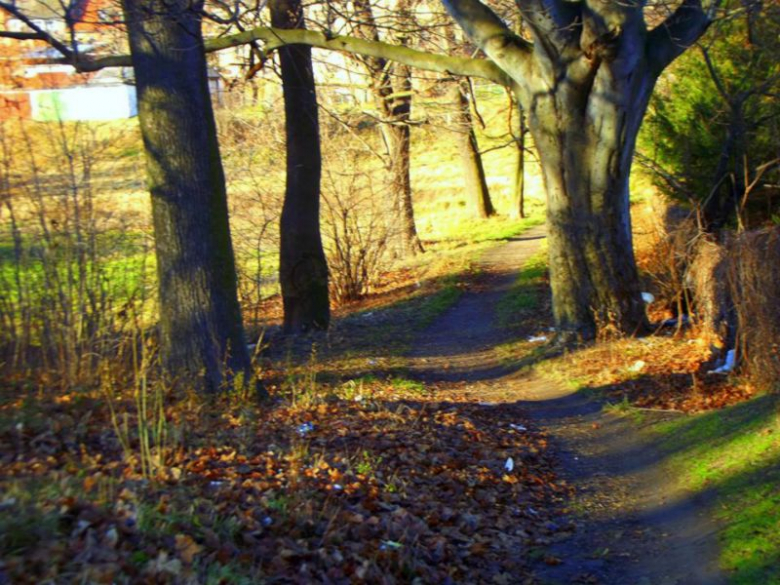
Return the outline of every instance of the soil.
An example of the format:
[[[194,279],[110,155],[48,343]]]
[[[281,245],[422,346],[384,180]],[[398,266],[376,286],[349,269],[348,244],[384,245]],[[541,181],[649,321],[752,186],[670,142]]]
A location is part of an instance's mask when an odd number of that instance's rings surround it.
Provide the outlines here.
[[[498,408],[507,403],[523,405],[529,417],[529,432],[547,432],[560,463],[560,473],[576,490],[563,524],[576,526],[576,530],[552,530],[549,546],[537,556],[536,579],[539,583],[596,583],[628,585],[681,585],[725,583],[725,577],[719,572],[716,527],[707,513],[708,500],[683,493],[666,473],[663,456],[654,447],[649,433],[643,432],[641,426],[656,423],[665,414],[649,415],[640,422],[605,411],[605,406],[595,394],[573,390],[506,363],[495,350],[496,346],[519,335],[534,334],[500,322],[495,309],[514,282],[522,263],[536,252],[545,232],[539,227],[486,253],[478,264],[482,274],[475,285],[463,294],[458,302],[419,335],[407,360],[411,375],[436,386],[444,399],[449,391]]]

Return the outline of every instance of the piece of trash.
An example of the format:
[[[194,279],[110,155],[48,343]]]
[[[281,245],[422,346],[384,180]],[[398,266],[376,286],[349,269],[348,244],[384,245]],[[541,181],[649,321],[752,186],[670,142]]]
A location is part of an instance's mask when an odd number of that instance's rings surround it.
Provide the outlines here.
[[[505,470],[509,472],[513,471],[514,467],[514,463],[513,459],[510,457],[506,460],[505,465]]]
[[[298,426],[297,431],[299,435],[303,436],[314,430],[314,426],[311,422],[307,422],[302,424]]]
[[[527,341],[531,343],[542,342],[548,341],[547,340],[547,336],[542,335],[540,336],[533,336],[529,337]]]
[[[363,318],[370,318],[373,314],[373,312],[367,312],[362,315]]]
[[[339,484],[333,484],[332,487],[332,489],[336,491],[340,491],[343,490],[343,486]]]
[[[402,548],[404,544],[394,541],[390,540],[386,540],[381,543],[379,548],[383,551],[390,550],[397,550]]]
[[[528,513],[534,516],[538,516],[538,512],[534,509],[530,507],[526,509]]]
[[[510,428],[520,432],[524,432],[528,430],[525,426],[516,424],[511,424],[510,422],[509,426]]]
[[[112,525],[106,532],[105,537],[105,541],[107,545],[111,548],[115,548],[117,544],[119,539],[119,535],[116,527]]]
[[[647,363],[642,360],[638,360],[635,362],[629,367],[629,371],[634,372],[639,372],[643,370]]]
[[[269,516],[267,516],[263,518],[262,521],[263,526],[267,527],[272,525],[273,523],[273,518]]]
[[[648,292],[642,292],[641,295],[642,300],[647,304],[654,303],[655,299],[654,295]]]
[[[671,318],[673,319],[668,319],[662,322],[662,326],[669,327],[678,325],[678,318]],[[680,320],[683,325],[687,325],[690,321],[688,315],[682,315]]]
[[[728,350],[724,363],[719,367],[715,369],[708,371],[708,374],[725,374],[733,370],[736,362],[736,353],[734,349],[730,349],[732,350]]]

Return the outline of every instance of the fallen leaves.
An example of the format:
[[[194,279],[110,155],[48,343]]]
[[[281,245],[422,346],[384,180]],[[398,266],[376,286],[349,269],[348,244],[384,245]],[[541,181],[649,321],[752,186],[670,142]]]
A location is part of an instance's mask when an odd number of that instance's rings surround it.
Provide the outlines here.
[[[3,512],[17,518],[14,540],[2,536],[2,572],[16,583],[73,580],[101,583],[192,583],[221,582],[215,574],[256,575],[286,582],[520,582],[532,578],[531,557],[522,552],[549,542],[549,524],[571,489],[556,477],[545,434],[531,427],[518,405],[482,406],[469,402],[435,400],[417,390],[404,397],[378,380],[363,388],[361,401],[331,398],[296,407],[282,404],[273,409],[231,410],[205,417],[199,408],[188,419],[187,442],[167,465],[177,473],[163,473],[152,483],[139,476],[137,466],[112,436],[99,404],[89,403],[90,415],[76,440],[72,426],[27,421],[21,434],[13,424],[4,428],[2,439],[17,446],[3,457],[3,489],[19,496],[2,502]],[[43,415],[64,408],[60,400],[37,405]],[[75,409],[70,414],[74,421],[83,418]]]

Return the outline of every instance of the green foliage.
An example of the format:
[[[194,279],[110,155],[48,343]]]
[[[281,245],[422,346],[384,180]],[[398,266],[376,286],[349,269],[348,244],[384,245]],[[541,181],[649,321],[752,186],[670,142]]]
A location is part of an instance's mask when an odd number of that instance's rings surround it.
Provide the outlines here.
[[[780,104],[776,97],[780,84],[780,62],[777,57],[780,46],[780,11],[777,6],[765,6],[759,14],[753,7],[723,20],[711,28],[697,50],[687,51],[660,80],[639,138],[640,151],[658,172],[655,176],[656,185],[670,196],[701,205],[714,190],[742,197],[747,183],[755,177],[757,167],[777,156],[780,133]],[[704,55],[709,57],[710,68]]]
[[[547,252],[545,248],[527,260],[523,267],[515,284],[508,294],[503,297],[499,303],[496,312],[497,318],[502,322],[510,322],[517,319],[517,314],[536,309],[540,300],[538,288],[547,272]]]
[[[399,390],[415,394],[425,394],[427,390],[424,384],[418,381],[404,378],[393,378],[391,381],[393,388]]]

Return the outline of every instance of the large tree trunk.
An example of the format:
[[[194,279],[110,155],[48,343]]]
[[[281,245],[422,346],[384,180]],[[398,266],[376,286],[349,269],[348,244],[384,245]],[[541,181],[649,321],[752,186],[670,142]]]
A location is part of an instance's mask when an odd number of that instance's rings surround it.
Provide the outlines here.
[[[159,287],[161,348],[165,366],[173,377],[194,381],[202,390],[217,391],[233,373],[249,374],[250,361],[244,335],[236,289],[237,280],[229,227],[225,182],[216,135],[216,126],[209,93],[199,10],[186,0],[124,0],[138,99],[139,120],[146,154],[149,187],[151,192]]]
[[[615,77],[608,68],[600,68],[592,81],[579,86],[575,82],[553,94],[541,94],[528,101],[529,125],[539,154],[547,195],[547,217],[550,274],[555,320],[562,339],[592,339],[601,326],[632,335],[646,329],[646,319],[633,252],[629,200],[629,177],[637,134],[656,78],[640,68],[627,78]]]
[[[540,161],[546,187],[551,285],[555,318],[561,339],[592,339],[602,325],[623,333],[636,333],[647,327],[632,246],[628,185],[637,134],[658,74],[704,33],[710,21],[699,0],[684,0],[664,22],[648,32],[641,3],[621,3],[600,1],[526,0],[517,4],[524,22],[533,37],[533,43],[517,36],[492,10],[478,0],[442,0],[446,8],[473,41],[513,80],[515,94],[527,115]]]
[[[455,123],[460,142],[459,146],[467,196],[472,200],[472,206],[478,217],[485,218],[492,216],[496,213],[489,194],[485,173],[474,127],[470,106],[470,89],[466,80],[458,80],[453,86],[452,93],[456,111]]]
[[[328,328],[330,316],[328,286],[328,270],[320,233],[320,194],[321,158],[317,102],[310,46],[296,45],[279,49],[284,93],[287,154],[287,172],[285,196],[280,225],[280,280],[284,311],[284,332],[291,333]],[[299,0],[271,0],[271,17],[273,26],[284,29],[303,28],[303,10]]]

